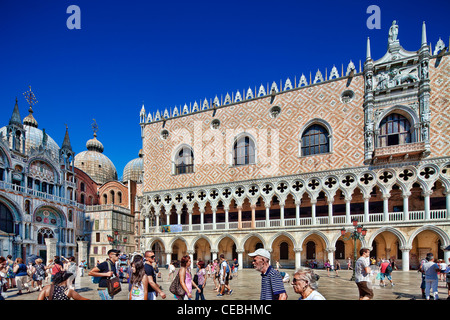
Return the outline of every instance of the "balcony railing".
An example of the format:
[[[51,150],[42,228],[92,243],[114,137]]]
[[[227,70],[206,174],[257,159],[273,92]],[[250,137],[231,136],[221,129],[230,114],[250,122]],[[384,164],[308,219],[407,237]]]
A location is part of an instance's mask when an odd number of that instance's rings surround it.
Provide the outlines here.
[[[351,224],[351,220],[356,219],[366,227],[370,227],[370,224],[377,224],[381,222],[389,222],[393,223],[410,222],[450,220],[446,209],[430,210],[430,215],[429,219],[425,219],[425,211],[410,211],[406,218],[404,212],[388,212],[388,221],[384,221],[384,213],[372,213],[368,215],[369,220],[365,222],[364,214],[351,215],[348,223],[345,215],[337,216],[333,216],[331,224],[328,216],[320,217],[315,218],[315,224],[313,224],[313,219],[310,217],[298,219],[298,224],[296,218],[284,219],[284,227],[281,219],[265,220],[255,220],[255,228],[252,228],[252,221],[242,221],[239,229],[239,222],[229,222],[228,225],[224,222],[214,224],[210,223],[203,224],[203,229],[201,224],[192,224],[191,227],[187,224],[182,225],[182,232],[214,231],[253,229],[261,229],[297,228],[309,228],[312,226],[331,227],[336,225],[341,226]],[[160,228],[154,226],[149,228],[149,233],[156,233],[160,232]]]
[[[411,154],[409,155],[421,153],[425,151],[425,143],[423,142],[418,142],[414,143],[410,143],[398,145],[387,146],[383,147],[375,148],[375,157],[381,158],[393,156],[399,156],[409,154]]]
[[[111,204],[108,204],[104,205],[92,205],[86,206],[86,212],[90,212],[107,211],[115,211],[127,214],[130,214],[130,209],[117,205]]]
[[[78,203],[75,201],[37,190],[9,183],[4,181],[0,181],[0,190],[10,191],[17,192],[23,194],[30,195],[46,200],[76,207],[83,210],[85,209],[85,205]]]

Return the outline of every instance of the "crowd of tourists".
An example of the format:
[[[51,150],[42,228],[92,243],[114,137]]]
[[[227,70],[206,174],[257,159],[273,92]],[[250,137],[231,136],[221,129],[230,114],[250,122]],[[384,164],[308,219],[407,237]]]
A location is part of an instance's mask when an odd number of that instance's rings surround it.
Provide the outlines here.
[[[190,256],[186,255],[177,261],[171,261],[167,267],[169,275],[163,281],[155,253],[149,250],[143,253],[123,254],[117,249],[112,249],[107,252],[108,257],[104,262],[97,261],[96,265],[89,270],[85,259],[77,264],[75,257],[54,256],[46,265],[40,257],[24,260],[20,257],[14,258],[10,255],[0,258],[0,300],[4,300],[9,289],[17,288],[17,295],[39,291],[38,300],[88,300],[75,290],[80,288],[80,278],[87,274],[98,288],[98,295],[100,300],[113,300],[118,293],[126,290],[128,300],[155,300],[159,297],[165,300],[168,294],[179,300],[205,300],[205,292],[207,283],[217,297],[232,296],[231,280],[238,277],[239,264],[236,258],[228,262],[224,254],[220,254],[218,259],[210,261],[192,261]],[[299,295],[297,300],[326,300],[325,296],[318,291],[320,277],[315,270],[319,267],[315,264],[308,264],[292,273],[292,280],[287,272],[279,271],[282,267],[278,260],[272,268],[270,251],[259,249],[247,255],[252,259],[252,267],[261,274],[260,300],[286,300],[288,297],[285,284],[291,285],[294,292]],[[360,258],[353,264],[348,264],[347,268],[354,271],[354,278],[360,300],[370,300],[374,298],[373,286],[378,284],[381,288],[395,285],[392,274],[398,268],[393,260],[371,258],[369,249],[363,249],[360,250]],[[446,283],[450,300],[450,266],[442,259],[435,261],[433,254],[429,253],[420,263],[419,270],[422,280],[420,286],[423,300],[439,300],[438,289],[439,281]],[[328,259],[323,266],[327,271],[327,276],[332,277],[331,272],[335,271],[335,277],[339,277],[340,263],[336,260],[332,265]],[[158,281],[170,284],[164,291]]]

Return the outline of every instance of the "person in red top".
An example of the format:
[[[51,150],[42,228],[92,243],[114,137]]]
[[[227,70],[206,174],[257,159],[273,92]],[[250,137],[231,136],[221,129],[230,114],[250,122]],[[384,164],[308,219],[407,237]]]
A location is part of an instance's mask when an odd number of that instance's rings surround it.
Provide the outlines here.
[[[380,274],[381,272],[380,286],[386,286],[384,279],[387,278],[390,282],[393,287],[394,285],[391,275],[392,269],[392,267],[389,261],[387,260],[382,260],[381,264],[380,265]]]
[[[51,272],[51,282],[53,283],[55,275],[61,271],[63,270],[63,266],[59,256],[54,256],[53,264],[51,266],[50,264]]]

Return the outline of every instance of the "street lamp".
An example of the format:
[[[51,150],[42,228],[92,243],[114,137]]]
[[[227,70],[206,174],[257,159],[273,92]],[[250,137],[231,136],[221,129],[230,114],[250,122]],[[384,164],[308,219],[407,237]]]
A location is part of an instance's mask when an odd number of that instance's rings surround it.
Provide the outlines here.
[[[352,222],[354,229],[355,230],[349,234],[351,235],[347,238],[343,236],[346,234],[346,229],[343,227],[341,230],[341,235],[344,241],[350,240],[354,239],[354,252],[353,267],[353,271],[352,278],[349,280],[354,282],[355,278],[355,274],[356,256],[357,252],[356,248],[356,244],[357,240],[363,241],[367,233],[367,229],[363,228],[363,226],[358,224],[358,220],[353,218]]]
[[[107,235],[107,238],[110,245],[118,247],[119,245],[120,247],[120,241],[117,239],[118,237],[119,232],[116,230],[113,231],[114,236],[110,235]]]

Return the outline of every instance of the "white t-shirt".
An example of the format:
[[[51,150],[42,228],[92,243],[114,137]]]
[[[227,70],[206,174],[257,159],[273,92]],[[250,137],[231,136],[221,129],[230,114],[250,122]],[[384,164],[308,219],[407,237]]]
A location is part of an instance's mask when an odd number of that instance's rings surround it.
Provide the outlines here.
[[[307,298],[303,299],[300,300],[326,300],[324,296],[319,293],[318,291],[314,290]]]
[[[175,268],[176,269],[174,265],[172,264],[170,265],[169,266],[169,272],[171,273],[175,272]]]
[[[365,268],[370,266],[370,261],[369,257],[365,258],[364,257],[360,257],[356,262],[355,267],[355,281],[356,283],[364,281],[370,282],[371,281],[370,277],[370,273],[365,272]]]
[[[220,265],[220,274],[223,275],[224,273],[225,272],[226,274],[227,262],[228,261],[223,261]],[[225,271],[224,270],[225,267]]]

